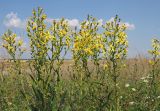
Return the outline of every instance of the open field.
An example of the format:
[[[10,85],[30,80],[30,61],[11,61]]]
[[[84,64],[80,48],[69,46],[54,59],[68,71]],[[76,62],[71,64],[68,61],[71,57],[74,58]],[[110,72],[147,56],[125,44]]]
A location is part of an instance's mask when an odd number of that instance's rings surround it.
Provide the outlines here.
[[[89,108],[89,110],[98,110],[98,108],[103,108],[100,110],[107,110],[106,108],[113,102],[112,98],[112,90],[113,86],[111,84],[112,80],[105,78],[105,81],[104,81],[93,76],[85,82],[85,80],[83,84],[80,78],[75,79],[74,81],[73,76],[73,67],[74,61],[70,60],[65,60],[61,68],[61,78],[63,82],[59,82],[60,88],[51,83],[55,86],[54,90],[58,92],[56,92],[56,101],[53,103],[56,104],[55,109],[62,104],[60,110],[70,110],[71,107],[73,111],[76,106],[75,111],[79,110],[84,111]],[[119,99],[119,103],[122,111],[129,111],[135,111],[139,110],[146,111],[148,107],[148,92],[150,88],[148,87],[149,79],[147,78],[150,73],[151,69],[149,65],[148,60],[142,57],[138,57],[138,58],[126,60],[126,66],[121,69],[120,74],[118,81]],[[34,97],[30,95],[34,94],[31,87],[33,85],[32,80],[29,75],[34,74],[30,71],[29,64],[32,61],[21,61],[22,70],[22,74],[15,74],[12,64],[14,64],[13,62],[1,61],[0,70],[1,71],[0,75],[0,85],[1,83],[0,92],[1,93],[0,100],[0,110],[4,111],[5,110],[11,110],[15,111],[19,110],[28,111],[28,106],[34,98]],[[91,60],[88,64],[89,69],[91,73],[96,75],[95,66]],[[156,102],[158,109],[160,103],[158,92],[156,97]],[[22,91],[26,93],[28,97],[26,102],[26,98],[23,95]],[[102,107],[100,103],[104,103],[103,102],[107,105]],[[157,87],[159,93],[160,89],[159,83]],[[99,68],[102,72],[103,67]],[[101,65],[106,62],[100,62]],[[107,72],[101,74],[110,74]],[[157,68],[160,69],[160,64]],[[160,79],[158,76],[158,82]],[[63,94],[67,93],[67,95]],[[48,98],[43,98],[46,99]],[[43,100],[46,101],[48,100]]]
[[[126,62],[125,67],[123,67],[123,69],[121,73],[123,73],[123,77],[124,79],[129,80],[132,78],[133,78],[137,79],[147,75],[148,74],[150,70],[149,63],[149,59],[139,56],[140,57],[136,57],[131,59],[127,59]],[[70,72],[69,72],[73,66],[74,65],[74,61],[72,60],[64,60],[62,65],[61,68],[61,72],[63,75],[64,79],[69,77],[70,76]],[[12,66],[12,61],[10,64],[9,60],[1,60],[0,63],[1,63],[0,65],[0,69],[1,73],[5,75],[5,72],[8,76],[7,70],[11,68]],[[23,71],[30,74],[31,72],[29,66],[29,64],[34,60],[20,60],[22,64],[22,70],[25,70]],[[88,66],[92,72],[93,71],[95,70],[94,63],[91,61],[88,62]],[[101,69],[103,69],[103,65],[105,64],[105,60],[101,60],[100,63]],[[134,70],[137,70],[136,74],[134,74]],[[125,79],[127,78],[129,78],[129,79]]]

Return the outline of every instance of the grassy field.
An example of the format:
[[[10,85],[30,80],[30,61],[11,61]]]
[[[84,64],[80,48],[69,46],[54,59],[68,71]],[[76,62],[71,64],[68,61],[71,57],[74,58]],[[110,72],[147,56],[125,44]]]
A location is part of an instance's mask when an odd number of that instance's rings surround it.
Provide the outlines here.
[[[54,94],[54,102],[51,110],[64,110],[69,111],[67,110],[83,111],[90,110],[88,111],[99,110],[106,110],[107,111],[109,107],[111,111],[112,110],[116,110],[111,108],[114,106],[113,100],[114,96],[112,95],[113,91],[113,85],[111,78],[109,78],[109,72],[103,72],[103,67],[100,67],[101,74],[104,74],[108,77],[101,79],[102,78],[97,78],[96,73],[95,66],[91,60],[88,64],[89,69],[93,76],[86,80],[80,80],[80,78],[73,78],[74,72],[74,62],[71,60],[65,60],[61,68],[61,81],[57,84],[53,83],[50,81],[53,86]],[[34,104],[37,109],[37,111],[42,109],[38,109],[38,108],[43,106],[48,105],[48,100],[47,96],[47,92],[42,92],[44,93],[43,98],[44,103],[34,103],[34,101],[38,102],[42,102],[42,100],[36,100],[36,94],[35,96],[32,88],[33,82],[29,75],[33,75],[29,67],[29,63],[32,61],[22,61],[22,74],[17,74],[13,67],[14,63],[13,62],[1,61],[1,65],[0,68],[1,72],[0,81],[1,86],[0,89],[0,110],[5,111],[12,111],[10,110],[16,111],[21,110],[26,111],[30,110],[31,104]],[[140,57],[137,58],[131,59],[126,60],[126,65],[120,70],[120,74],[117,87],[119,92],[118,97],[119,109],[123,111],[139,111],[137,110],[145,111],[149,110],[149,103],[150,99],[148,93],[150,89],[149,84],[149,78],[147,78],[150,73],[151,69],[147,59]],[[160,89],[159,84],[157,84],[157,94],[154,94],[156,103],[155,109],[156,107],[159,111],[160,99],[159,93]],[[99,63],[103,66],[104,60]],[[158,65],[158,69],[160,69],[160,65]],[[160,79],[158,76],[158,83]],[[41,91],[46,90],[42,88]],[[43,75],[44,78],[47,75]],[[46,111],[51,109],[45,109]],[[31,110],[36,110],[35,108]],[[43,86],[38,86],[41,87]]]

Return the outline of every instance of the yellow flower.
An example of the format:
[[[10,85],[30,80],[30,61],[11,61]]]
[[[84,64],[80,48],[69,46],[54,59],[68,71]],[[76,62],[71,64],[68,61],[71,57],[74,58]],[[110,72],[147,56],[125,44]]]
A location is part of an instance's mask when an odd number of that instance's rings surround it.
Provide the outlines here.
[[[78,48],[78,42],[75,42],[73,48],[76,48],[74,49]]]
[[[23,43],[23,41],[21,40],[18,41],[18,46],[21,46]]]
[[[42,19],[46,19],[47,17],[46,13],[45,15],[44,13],[42,16]]]
[[[93,55],[93,53],[90,48],[85,48],[84,50],[87,54],[92,55]]]
[[[9,45],[8,49],[10,52],[14,52],[14,48],[10,46]]]
[[[55,36],[51,36],[51,40],[55,41],[56,39],[56,37]]]
[[[120,32],[119,35],[120,38],[123,38],[127,36],[125,32]]]
[[[109,50],[110,52],[114,52],[115,51],[115,47],[111,44],[110,43]]]
[[[124,45],[128,47],[128,41],[124,41]]]
[[[127,53],[127,49],[126,48],[123,50],[125,55]]]
[[[149,64],[152,65],[154,65],[154,61],[150,60],[149,59]]]
[[[106,36],[111,36],[111,32],[107,31],[105,33]]]
[[[148,51],[152,56],[159,56],[160,54],[160,41],[157,39],[152,39],[152,45],[153,49]]]
[[[61,38],[62,37],[65,36],[67,33],[65,30],[60,30],[59,34]]]
[[[104,64],[103,68],[106,69],[108,69],[108,65],[106,64]]]
[[[68,37],[66,37],[66,44],[69,48],[70,46],[70,38]]]
[[[120,27],[123,29],[126,29],[127,28],[126,24],[124,24]]]
[[[37,47],[40,48],[42,46],[38,43],[37,42]]]
[[[116,59],[120,59],[120,54],[116,54]]]
[[[32,29],[33,31],[36,30],[37,26],[35,24]]]
[[[46,42],[50,40],[48,39],[51,39],[51,36],[49,31],[46,31],[45,35],[46,37]]]

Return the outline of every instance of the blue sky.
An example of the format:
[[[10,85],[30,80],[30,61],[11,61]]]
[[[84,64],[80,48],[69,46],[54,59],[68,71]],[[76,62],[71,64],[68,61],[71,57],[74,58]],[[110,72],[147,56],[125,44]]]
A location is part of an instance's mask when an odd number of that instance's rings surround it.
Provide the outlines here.
[[[6,28],[11,28],[18,34],[16,35],[22,36],[26,43],[28,43],[24,28],[23,27],[25,20],[30,16],[31,16],[32,9],[37,7],[39,6],[43,8],[48,17],[49,18],[53,18],[55,19],[64,17],[70,20],[71,24],[78,23],[75,20],[81,21],[86,18],[88,14],[92,15],[95,17],[104,21],[108,20],[118,14],[120,18],[121,18],[123,22],[128,23],[130,30],[127,31],[128,35],[129,45],[129,57],[133,57],[138,54],[146,54],[148,49],[150,49],[151,44],[151,40],[154,36],[155,37],[160,39],[160,13],[159,15],[160,7],[160,0],[0,0],[0,35],[1,35],[8,29]],[[18,20],[14,23],[11,22],[10,19],[16,19]]]

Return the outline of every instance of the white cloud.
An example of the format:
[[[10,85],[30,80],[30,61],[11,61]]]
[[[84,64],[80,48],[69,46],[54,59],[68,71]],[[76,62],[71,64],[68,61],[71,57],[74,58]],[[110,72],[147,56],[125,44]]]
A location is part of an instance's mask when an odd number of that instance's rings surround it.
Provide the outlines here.
[[[77,19],[65,19],[68,23],[71,28],[76,28],[74,27],[80,28],[80,21]],[[47,18],[46,21],[47,23],[52,24],[53,20],[59,21],[60,19],[59,18],[55,19],[51,18]],[[103,25],[103,19],[99,19],[98,22],[99,22],[99,26]]]
[[[26,22],[26,20],[22,20],[18,17],[17,13],[11,12],[12,13],[7,14],[4,21],[4,25],[9,28],[25,28]]]
[[[135,25],[133,24],[128,23],[130,22],[125,22],[125,24],[128,30],[134,30],[135,29]]]
[[[17,36],[15,40],[17,42],[20,40],[22,40],[22,37],[21,36]]]
[[[68,22],[70,26],[70,27],[74,28],[75,27],[80,28],[80,21],[77,19],[66,19]],[[99,26],[103,25],[103,19],[99,19],[98,22],[99,22]]]
[[[107,21],[109,22],[113,22],[114,21],[114,17],[112,17]]]
[[[26,22],[28,20],[23,20],[18,17],[17,13],[12,12],[8,14],[7,14],[4,21],[4,25],[8,28],[25,28]],[[80,28],[80,23],[78,19],[66,19],[66,22],[67,20],[69,25],[72,29],[73,28],[75,27]],[[123,22],[127,27],[128,30],[133,30],[135,29],[135,25],[128,22]],[[46,21],[47,23],[52,24],[53,20],[61,20],[59,19],[47,18]],[[99,19],[98,22],[100,23],[99,26],[103,25],[103,19]],[[107,21],[110,22],[114,21],[114,17],[112,17]]]
[[[50,24],[52,24],[53,20],[56,20],[51,18],[46,18],[46,22]]]
[[[77,19],[65,19],[68,23],[71,28],[78,27],[79,29],[80,25],[79,20]],[[47,18],[46,21],[47,23],[52,24],[53,20],[59,21],[61,19],[57,18],[59,19]]]
[[[80,25],[79,20],[77,19],[66,19],[66,21],[68,21],[69,26],[73,28],[76,27],[78,27],[79,29]]]
[[[125,24],[127,28],[127,30],[134,30],[135,29],[135,25],[128,22],[122,22],[122,24]],[[109,22],[113,22],[114,21],[114,17],[112,17],[107,21]]]

